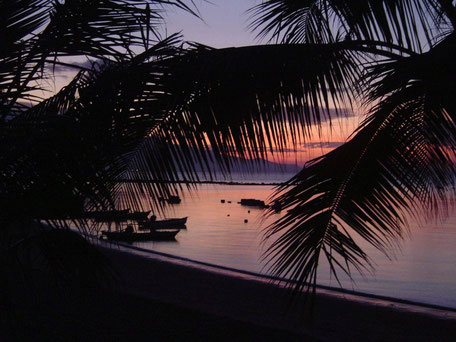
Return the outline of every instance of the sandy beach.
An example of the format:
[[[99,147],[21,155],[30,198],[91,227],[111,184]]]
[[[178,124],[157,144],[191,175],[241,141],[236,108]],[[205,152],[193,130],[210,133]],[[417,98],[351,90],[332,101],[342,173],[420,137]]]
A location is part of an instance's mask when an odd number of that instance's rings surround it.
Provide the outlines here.
[[[240,321],[257,326],[285,331],[306,340],[313,338],[326,341],[452,341],[456,335],[456,313],[454,312],[367,298],[359,298],[355,296],[335,293],[323,290],[318,291],[313,316],[301,298],[290,307],[290,291],[266,282],[240,276],[234,276],[228,272],[215,272],[185,264],[179,264],[165,257],[137,255],[125,252],[124,248],[102,248],[122,278],[120,292],[182,308],[191,309],[203,313]]]
[[[132,247],[97,241],[99,249],[106,257],[118,277],[117,286],[105,288],[96,287],[80,292],[79,287],[68,287],[64,295],[54,289],[48,278],[35,279],[33,292],[26,288],[16,288],[22,301],[14,303],[14,308],[0,307],[0,341],[98,341],[323,341],[453,341],[456,334],[456,311],[440,309],[337,292],[325,289],[318,289],[312,313],[301,297],[293,301],[294,305],[290,305],[291,291],[262,278],[196,263]]]

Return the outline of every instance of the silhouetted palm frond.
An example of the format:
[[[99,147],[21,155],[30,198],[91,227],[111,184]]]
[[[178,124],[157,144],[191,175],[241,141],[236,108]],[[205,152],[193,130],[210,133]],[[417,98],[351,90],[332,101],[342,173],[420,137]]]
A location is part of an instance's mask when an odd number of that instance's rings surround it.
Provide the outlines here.
[[[299,135],[307,135],[310,127],[330,119],[329,110],[334,103],[344,103],[346,92],[360,77],[360,71],[352,61],[352,52],[342,46],[262,46],[239,49],[213,49],[201,47],[186,51],[176,47],[176,37],[171,37],[127,62],[105,64],[100,70],[82,74],[74,82],[76,89],[69,87],[46,102],[29,110],[23,117],[28,119],[33,112],[43,121],[41,113],[59,120],[66,120],[79,127],[71,148],[82,152],[76,156],[72,153],[71,162],[81,166],[72,170],[71,179],[78,179],[85,189],[89,189],[87,177],[101,180],[86,196],[96,200],[88,206],[102,207],[117,205],[140,209],[142,192],[149,191],[152,204],[159,198],[179,191],[176,181],[196,182],[200,178],[198,171],[202,170],[211,176],[210,162],[215,161],[227,171],[232,167],[232,156],[240,156],[249,160],[263,159],[268,148],[284,149],[290,141],[295,142]],[[147,183],[143,184],[126,183],[121,181],[141,178]],[[78,100],[72,98],[77,88]],[[72,135],[68,132],[61,137]],[[16,124],[22,120],[11,121]]]
[[[97,70],[79,73],[70,84],[53,97],[29,109],[7,123],[8,129],[3,131],[2,176],[4,184],[14,187],[1,192],[5,201],[4,205],[12,207],[11,216],[17,209],[17,217],[43,218],[62,215],[83,210],[83,205],[90,207],[101,207],[114,206],[111,190],[115,185],[119,175],[126,170],[127,156],[162,119],[166,113],[157,106],[163,94],[158,84],[163,71],[158,61],[169,57],[175,49],[176,37],[171,37],[149,49],[142,59],[138,57],[129,62],[104,64]],[[144,58],[154,60],[145,66]],[[21,173],[7,170],[25,170]],[[68,201],[64,201],[63,196],[69,196]],[[50,206],[47,211],[42,205]]]
[[[156,42],[160,35],[157,27],[162,23],[161,8],[165,5],[178,6],[193,13],[192,8],[181,1],[170,1],[152,0],[147,2],[140,0],[127,1],[121,0],[72,0],[63,2],[49,1],[12,0],[1,4],[0,9],[8,26],[2,33],[1,43],[5,42],[4,54],[0,56],[0,85],[2,109],[1,119],[12,115],[11,109],[19,99],[30,99],[31,82],[42,78],[47,63],[54,65],[61,56],[86,56],[104,60],[126,60],[134,55],[133,48],[140,46],[148,48],[152,41]]]
[[[455,184],[454,150],[456,133],[455,87],[451,85],[456,75],[456,69],[449,64],[456,47],[455,38],[451,35],[425,54],[403,58],[374,66],[371,75],[375,81],[371,89],[371,98],[383,98],[349,142],[305,166],[301,172],[278,190],[287,192],[275,198],[285,208],[289,209],[288,213],[268,229],[267,237],[278,236],[266,256],[272,264],[271,270],[277,275],[286,276],[297,282],[299,288],[315,285],[317,267],[322,257],[326,258],[333,274],[337,277],[338,269],[350,275],[352,267],[360,271],[369,264],[368,256],[359,246],[360,238],[387,254],[392,246],[403,236],[409,216],[437,215],[445,213],[442,202],[447,200],[446,190]]]
[[[281,151],[297,141],[300,136],[307,136],[313,125],[319,126],[322,121],[331,120],[329,112],[335,102],[341,106],[347,98],[346,90],[361,77],[360,71],[353,61],[352,51],[341,46],[323,46],[319,45],[305,46],[255,46],[243,48],[217,49],[196,45],[193,49],[163,61],[166,69],[163,80],[164,94],[160,113],[166,113],[162,120],[150,132],[150,136],[128,155],[130,162],[129,167],[121,176],[132,180],[136,175],[150,183],[142,185],[122,184],[122,193],[129,193],[130,199],[129,208],[138,202],[133,195],[146,189],[155,196],[165,196],[178,190],[174,183],[178,180],[193,182],[200,180],[199,170],[209,177],[213,176],[210,166],[214,161],[227,173],[234,165],[233,155],[246,163],[265,159],[268,150],[275,149]],[[155,189],[149,189],[152,183]]]
[[[279,189],[285,193],[275,198],[289,212],[270,228],[267,236],[277,238],[265,257],[272,263],[272,272],[296,280],[298,289],[315,284],[319,260],[325,256],[334,275],[341,270],[349,275],[352,267],[360,271],[369,266],[369,258],[359,246],[359,240],[363,239],[385,253],[403,236],[408,216],[416,214],[420,204],[438,212],[438,200],[445,200],[444,189],[454,183],[455,106],[454,27],[456,21],[454,5],[447,0],[369,0],[364,2],[331,0],[312,1],[270,0],[255,6],[253,28],[287,44],[218,49],[195,44],[186,49],[176,34],[162,40],[157,26],[161,21],[162,6],[173,5],[197,15],[192,2],[176,1],[71,0],[67,1],[14,0],[0,5],[3,29],[0,41],[5,47],[0,53],[0,187],[1,226],[21,233],[11,240],[0,238],[7,251],[26,236],[18,227],[27,229],[31,222],[43,219],[55,227],[68,227],[62,217],[72,217],[82,230],[91,228],[75,214],[87,209],[124,208],[141,209],[143,192],[149,192],[151,204],[179,190],[178,181],[198,182],[200,168],[211,177],[213,160],[228,173],[236,156],[248,163],[263,158],[272,150],[283,151],[311,133],[358,98],[374,105],[367,118],[346,144],[310,163],[295,177]],[[48,67],[62,63],[59,58],[85,56],[95,61],[89,70],[83,68],[69,84],[51,98],[42,101],[32,90],[41,89]],[[59,256],[63,250],[53,248],[58,240],[79,246],[80,240],[59,230],[34,235],[35,247]],[[59,272],[76,260],[63,257],[56,267]],[[122,182],[141,178],[145,183]],[[430,50],[422,52],[427,43]]]
[[[189,6],[183,1],[138,1],[108,0],[104,1],[78,0],[61,1],[47,0],[12,0],[0,2],[0,144],[0,255],[2,286],[2,308],[7,300],[13,309],[16,300],[23,301],[44,289],[46,294],[57,289],[67,293],[73,291],[90,291],[113,278],[112,270],[98,249],[79,234],[70,231],[76,226],[83,234],[98,229],[80,215],[85,209],[117,207],[118,180],[129,166],[131,153],[166,114],[161,103],[164,94],[160,83],[165,71],[162,61],[176,55],[177,35],[161,40],[158,26],[162,21],[162,10],[167,5],[177,6],[196,15],[192,2]],[[43,90],[48,71],[57,65],[78,66],[79,60],[61,62],[60,57],[83,56],[93,61],[91,69],[83,68],[69,84],[51,98],[43,100],[36,91]],[[138,55],[140,48],[146,51]],[[55,280],[57,287],[50,286]]]
[[[289,43],[330,43],[342,39],[367,40],[376,40],[394,43],[419,52],[422,47],[422,40],[420,36],[425,34],[428,44],[435,33],[431,31],[445,29],[452,20],[442,6],[440,1],[434,0],[418,1],[399,0],[389,1],[377,0],[357,1],[335,0],[269,0],[257,5],[250,10],[253,16],[251,27],[259,32],[260,37],[269,37]]]
[[[191,133],[202,132],[206,134],[212,146],[229,155],[235,153],[251,159],[263,156],[267,146],[281,148],[301,136],[307,136],[313,125],[319,126],[323,121],[331,120],[330,109],[350,106],[350,99],[347,94],[359,80],[362,72],[357,62],[365,56],[356,55],[356,51],[337,45],[272,45],[222,49],[215,49],[199,46],[183,55],[177,66],[172,68],[172,73],[169,78],[170,93],[176,98],[176,109],[183,112],[183,117],[188,121],[186,131]],[[211,132],[216,127],[216,133]],[[340,115],[344,114],[342,109]]]

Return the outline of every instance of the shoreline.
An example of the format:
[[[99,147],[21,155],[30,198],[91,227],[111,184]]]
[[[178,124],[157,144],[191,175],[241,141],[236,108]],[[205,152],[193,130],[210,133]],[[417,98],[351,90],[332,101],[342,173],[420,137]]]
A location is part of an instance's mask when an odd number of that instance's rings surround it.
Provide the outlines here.
[[[247,274],[235,276],[233,270],[223,270],[219,272],[190,265],[188,261],[172,262],[167,255],[154,255],[138,249],[139,254],[131,252],[131,246],[97,243],[100,248],[113,264],[123,280],[121,292],[213,315],[220,316],[274,329],[284,330],[298,335],[309,336],[324,340],[341,340],[340,334],[344,334],[342,340],[418,340],[422,341],[436,339],[441,341],[450,340],[456,333],[456,312],[406,303],[390,302],[377,298],[368,298],[353,294],[341,293],[319,288],[315,300],[314,315],[309,315],[309,302],[305,303],[303,298],[297,298],[294,305],[290,306],[291,291],[269,281],[260,281]]]
[[[245,181],[247,182],[237,181],[192,181],[194,182],[188,181],[168,181],[154,182],[149,180],[139,179],[133,179],[129,180],[118,180],[117,183],[135,183],[168,184],[175,184],[198,185],[203,184],[226,185],[240,185],[253,186],[251,185],[258,186],[279,186],[285,183],[287,181],[281,182],[253,182]]]
[[[119,246],[127,251],[132,250],[147,258],[154,257],[160,258],[165,262],[176,263],[184,266],[201,268],[208,271],[228,275],[235,277],[253,280],[268,283],[272,283],[277,286],[286,287],[286,279],[275,277],[250,271],[219,265],[197,260],[158,251],[151,250],[144,248],[120,242],[111,242],[111,244]],[[326,291],[326,293],[335,296],[345,295],[352,296],[357,300],[371,302],[383,302],[387,305],[391,304],[408,306],[415,309],[419,308],[424,312],[429,309],[430,311],[436,310],[455,314],[456,320],[456,308],[439,305],[438,304],[424,303],[412,300],[380,295],[337,287],[333,287],[324,285],[316,284],[317,291]]]

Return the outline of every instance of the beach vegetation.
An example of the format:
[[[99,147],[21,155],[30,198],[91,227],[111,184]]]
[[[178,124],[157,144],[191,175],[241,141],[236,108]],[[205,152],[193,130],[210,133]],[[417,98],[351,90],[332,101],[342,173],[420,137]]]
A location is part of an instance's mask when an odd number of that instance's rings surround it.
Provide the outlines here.
[[[347,97],[350,104],[356,103],[363,120],[345,143],[326,154],[308,162],[298,174],[280,187],[275,200],[288,212],[268,229],[266,238],[275,238],[265,257],[270,263],[273,274],[291,279],[298,289],[315,289],[318,265],[326,261],[336,281],[341,273],[350,278],[353,271],[363,273],[372,271],[374,263],[361,246],[368,244],[389,256],[407,234],[410,220],[421,222],[447,216],[454,193],[455,169],[455,64],[452,60],[456,45],[454,29],[456,22],[456,9],[453,2],[444,0],[402,1],[334,1],[330,0],[312,1],[272,0],[263,2],[252,9],[252,26],[261,36],[282,44],[287,48],[301,45],[318,48],[324,47],[334,55],[341,54],[346,57],[326,66],[312,91],[321,95],[321,99],[331,99],[336,109],[342,108],[340,99]],[[326,75],[331,72],[337,75],[340,87],[335,85]],[[321,116],[308,115],[314,125],[321,125]],[[327,112],[331,118],[337,117],[341,111]]]
[[[236,163],[253,164],[267,158],[269,152],[283,153],[310,136],[324,123],[350,114],[359,103],[364,119],[346,142],[329,153],[307,163],[296,176],[282,185],[273,200],[287,213],[266,230],[266,237],[275,239],[265,256],[274,275],[289,278],[298,290],[314,288],[319,263],[325,258],[336,279],[340,271],[350,276],[353,269],[364,273],[373,264],[359,244],[360,238],[386,254],[404,236],[409,216],[438,216],[446,214],[442,203],[448,202],[454,182],[455,110],[455,38],[456,8],[451,0],[368,0],[364,1],[308,0],[265,0],[251,9],[251,27],[267,44],[217,49],[195,43],[185,43],[179,34],[166,35],[160,30],[167,5],[199,15],[192,1],[52,0],[14,0],[0,2],[1,29],[0,74],[0,208],[2,259],[8,267],[35,265],[38,259],[55,272],[73,274],[73,280],[90,264],[86,248],[64,250],[61,244],[83,245],[69,227],[77,227],[83,233],[94,233],[100,227],[77,215],[84,210],[144,209],[143,193],[150,193],[148,205],[162,211],[164,203],[158,198],[176,195],[186,186],[195,188],[201,177],[214,177],[211,166],[215,163],[228,175]],[[75,70],[75,76],[53,96],[44,95],[57,70]],[[94,268],[85,279],[96,279],[100,269]]]

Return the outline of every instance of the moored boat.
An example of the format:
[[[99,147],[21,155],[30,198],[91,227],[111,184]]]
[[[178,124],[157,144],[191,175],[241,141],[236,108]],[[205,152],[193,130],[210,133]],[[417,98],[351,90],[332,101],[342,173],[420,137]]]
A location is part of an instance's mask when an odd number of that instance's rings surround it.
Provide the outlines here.
[[[187,217],[182,217],[184,218],[177,218],[162,220],[148,221],[138,222],[138,229],[141,230],[150,230],[167,228],[180,229],[185,229],[186,227],[185,225],[187,221]]]
[[[109,240],[129,242],[142,241],[161,241],[174,240],[176,235],[180,231],[177,229],[173,229],[171,230],[156,230],[145,233],[125,232],[126,231],[114,232],[102,231],[102,236],[104,236]]]
[[[168,203],[171,204],[180,204],[181,202],[181,200],[179,196],[170,196],[167,200]]]
[[[269,206],[265,204],[265,202],[261,200],[253,199],[241,199],[240,204],[246,206],[254,206],[262,208],[269,208]]]
[[[118,210],[96,211],[88,211],[83,213],[84,217],[93,219],[97,221],[117,221],[124,220],[125,216],[129,214],[129,209],[124,209],[126,210]]]
[[[140,212],[139,210],[139,212],[135,212],[129,213],[126,215],[125,214],[125,219],[128,220],[146,220],[151,211]]]
[[[83,212],[80,216],[102,222],[109,222],[118,221],[116,222],[131,220],[146,220],[151,211],[140,212],[142,211],[134,212],[130,212],[130,209],[126,209],[124,210],[120,210],[98,211],[91,211]]]

